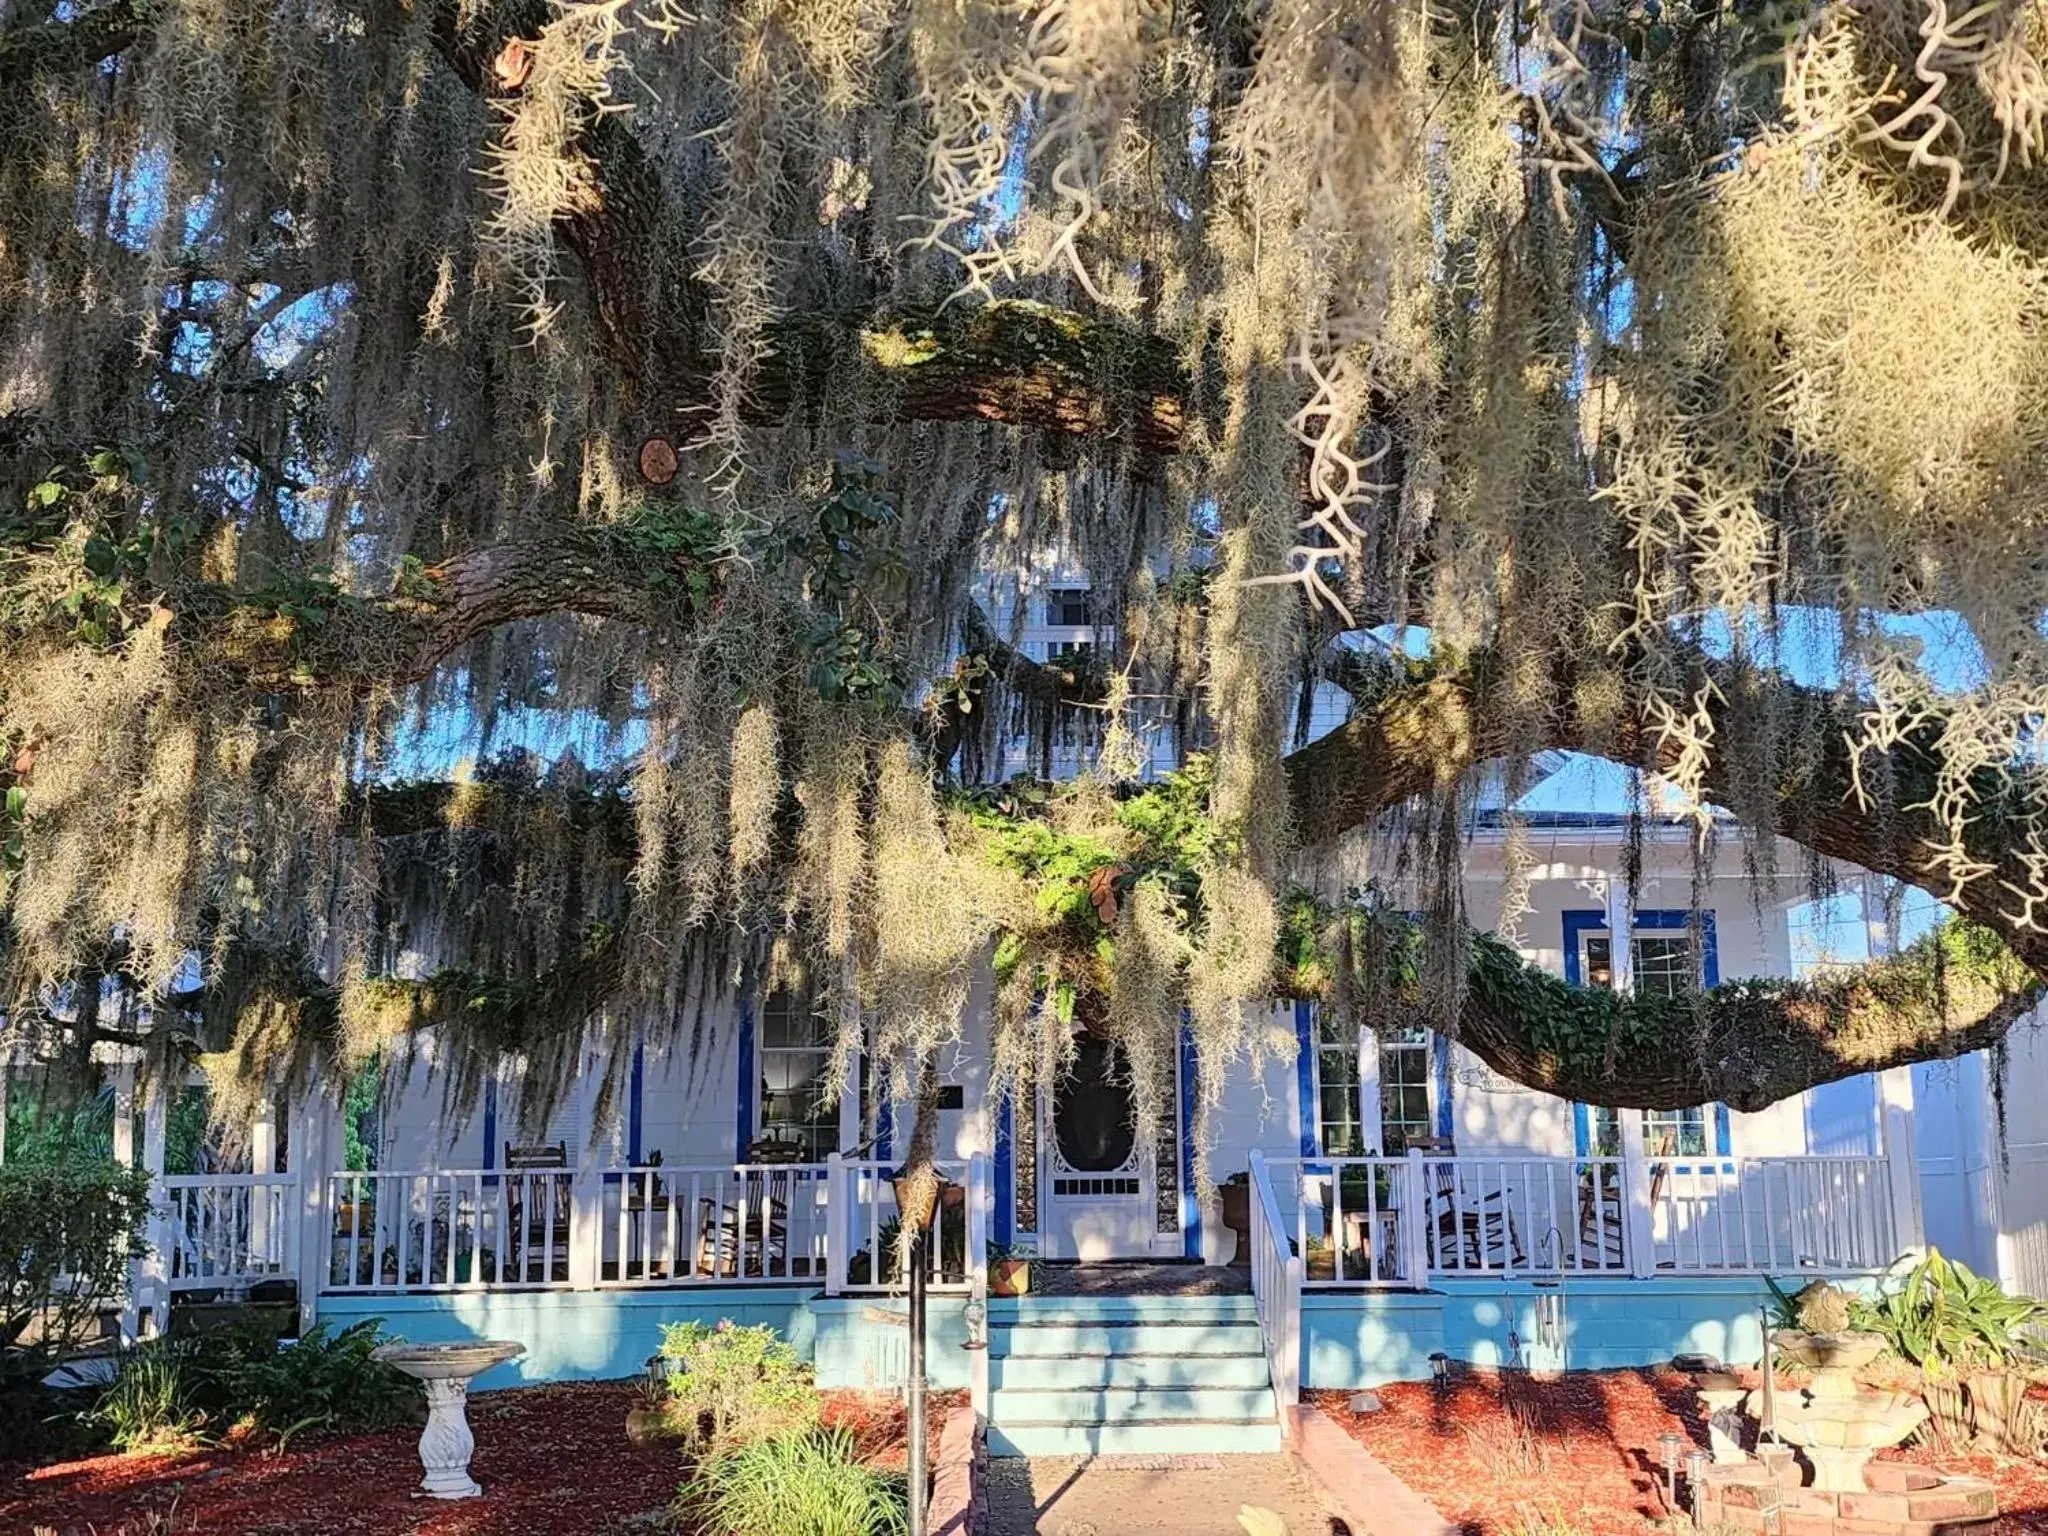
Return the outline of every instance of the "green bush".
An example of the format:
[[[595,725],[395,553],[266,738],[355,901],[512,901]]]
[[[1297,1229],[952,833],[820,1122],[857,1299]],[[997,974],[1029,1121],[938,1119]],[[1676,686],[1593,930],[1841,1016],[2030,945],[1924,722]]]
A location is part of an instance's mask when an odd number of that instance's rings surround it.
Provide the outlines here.
[[[771,1326],[744,1328],[722,1319],[715,1327],[693,1322],[666,1325],[660,1355],[667,1364],[667,1410],[673,1418],[675,1431],[686,1445],[721,1450],[733,1444],[813,1428],[820,1408],[810,1369]]]
[[[859,1463],[851,1434],[841,1430],[779,1436],[742,1445],[706,1459],[678,1497],[685,1514],[707,1536],[893,1536],[908,1529],[904,1482]]]
[[[95,1336],[99,1312],[118,1303],[127,1288],[129,1262],[143,1252],[143,1230],[149,1214],[148,1174],[107,1161],[74,1159],[32,1164],[0,1163],[0,1389],[35,1379]]]
[[[196,1375],[188,1370],[189,1356],[182,1340],[150,1340],[123,1353],[115,1380],[87,1416],[119,1450],[126,1451],[176,1444],[196,1438],[206,1420],[195,1400]]]
[[[357,1429],[392,1423],[405,1417],[416,1397],[411,1384],[399,1373],[371,1357],[382,1339],[378,1320],[365,1320],[331,1335],[323,1324],[290,1346],[280,1348],[275,1328],[259,1318],[225,1329],[146,1342],[124,1354],[115,1380],[92,1411],[91,1417],[121,1449],[235,1431],[280,1445],[307,1429]]]
[[[2025,1346],[2025,1330],[2048,1319],[2048,1307],[2033,1297],[2007,1295],[1995,1281],[1979,1275],[1934,1249],[1902,1275],[1891,1277],[1874,1301],[1858,1301],[1854,1308],[1854,1327],[1884,1335],[1892,1351],[1933,1374],[1974,1366],[2005,1364],[2018,1356]]]

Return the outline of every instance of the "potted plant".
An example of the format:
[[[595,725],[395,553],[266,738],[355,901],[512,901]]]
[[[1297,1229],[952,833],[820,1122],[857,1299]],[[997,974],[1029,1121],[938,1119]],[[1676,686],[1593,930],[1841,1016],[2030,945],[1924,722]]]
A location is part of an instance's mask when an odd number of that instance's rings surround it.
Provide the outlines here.
[[[1020,1297],[1029,1294],[1032,1256],[1029,1252],[1016,1250],[1008,1245],[991,1243],[989,1247],[988,1292],[993,1296]]]

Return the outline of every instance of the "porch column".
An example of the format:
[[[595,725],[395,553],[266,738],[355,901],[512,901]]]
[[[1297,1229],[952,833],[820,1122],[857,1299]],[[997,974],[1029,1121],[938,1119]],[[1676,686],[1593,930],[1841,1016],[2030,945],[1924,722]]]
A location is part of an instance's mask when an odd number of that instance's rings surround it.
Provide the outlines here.
[[[252,1269],[275,1267],[281,1274],[288,1268],[285,1239],[290,1227],[282,1205],[273,1206],[277,1197],[273,1186],[258,1183],[251,1186],[247,1230],[248,1258]],[[249,1129],[250,1174],[260,1179],[276,1173],[277,1129],[273,1096],[267,1092],[258,1106]]]
[[[4,1165],[6,1158],[6,1149],[8,1109],[11,1102],[10,1063],[6,1055],[0,1055],[0,1165]]]
[[[168,1331],[170,1246],[174,1237],[164,1184],[168,1112],[174,1067],[167,1061],[158,1064],[145,1081],[143,1099],[143,1165],[150,1177],[150,1215],[146,1231],[147,1250],[140,1261],[132,1305],[136,1306],[139,1337],[141,1310],[148,1310],[151,1333],[160,1337]]]
[[[331,1174],[337,1170],[344,1141],[341,1110],[330,1094],[328,1068],[315,1067],[290,1109],[287,1155],[295,1180],[286,1193],[288,1218],[296,1230],[294,1265],[301,1330],[311,1329],[317,1319],[320,1295],[330,1279],[333,1228]]]
[[[113,1084],[112,1157],[119,1166],[133,1168],[136,1162],[134,1131],[136,1068],[133,1059],[122,1059],[114,1067]],[[140,1337],[140,1316],[139,1301],[142,1284],[142,1262],[139,1258],[131,1261],[120,1321],[121,1336],[124,1342],[133,1342]]]
[[[595,1289],[601,1273],[601,1252],[603,1220],[604,1164],[598,1145],[597,1109],[604,1076],[596,1041],[587,1036],[580,1057],[576,1090],[579,1143],[571,1194],[568,1277],[572,1289]]]
[[[846,1179],[843,1155],[834,1151],[826,1158],[826,1268],[824,1288],[826,1296],[837,1296],[843,1291],[848,1266],[849,1218],[851,1191]]]
[[[1654,1221],[1651,1199],[1652,1178],[1646,1153],[1641,1113],[1632,1109],[1620,1109],[1617,1114],[1623,1165],[1630,1274],[1639,1279],[1655,1276]]]
[[[1885,1160],[1894,1244],[1899,1253],[1919,1250],[1925,1246],[1917,1156],[1914,1090],[1909,1065],[1882,1070],[1875,1078],[1881,1124],[1880,1150]]]

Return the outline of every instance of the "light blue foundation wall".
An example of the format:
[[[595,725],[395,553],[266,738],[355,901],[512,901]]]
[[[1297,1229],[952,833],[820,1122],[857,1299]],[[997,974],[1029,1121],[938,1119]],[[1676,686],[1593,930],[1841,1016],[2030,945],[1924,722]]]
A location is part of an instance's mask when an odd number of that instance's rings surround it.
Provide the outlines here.
[[[817,1382],[820,1387],[872,1390],[899,1387],[907,1378],[907,1300],[899,1296],[815,1298],[809,1304]],[[929,1386],[937,1390],[965,1389],[969,1384],[969,1353],[964,1347],[967,1336],[964,1297],[932,1297],[928,1299],[926,1376]]]
[[[623,1290],[505,1292],[406,1296],[327,1296],[320,1301],[319,1319],[338,1328],[364,1318],[381,1317],[386,1331],[417,1343],[506,1338],[526,1345],[525,1355],[478,1378],[476,1388],[487,1389],[556,1381],[642,1376],[647,1358],[658,1349],[664,1323],[697,1320],[712,1324],[726,1317],[742,1327],[768,1323],[788,1338],[807,1359],[813,1357],[813,1319],[805,1304],[812,1292],[807,1288],[733,1288],[636,1292]]]
[[[1441,1350],[1455,1360],[1489,1368],[1519,1363],[1534,1369],[1596,1370],[1653,1365],[1684,1351],[1710,1353],[1731,1364],[1755,1363],[1762,1355],[1762,1308],[1773,1298],[1761,1277],[1725,1277],[1567,1280],[1561,1287],[1546,1287],[1530,1280],[1442,1281],[1436,1290],[1418,1293],[1305,1293],[1303,1301],[1304,1381],[1313,1388],[1362,1389],[1395,1381],[1428,1379],[1430,1353]],[[1560,1291],[1563,1296],[1563,1349],[1538,1343],[1537,1296]],[[1852,1288],[1868,1287],[1868,1279],[1850,1282]]]
[[[1771,1296],[1759,1277],[1659,1278],[1655,1280],[1581,1279],[1563,1283],[1564,1350],[1538,1342],[1537,1296],[1554,1289],[1530,1280],[1445,1280],[1430,1292],[1305,1292],[1303,1299],[1303,1380],[1310,1387],[1349,1390],[1429,1377],[1432,1352],[1485,1368],[1520,1362],[1534,1369],[1605,1369],[1653,1365],[1686,1351],[1708,1352],[1732,1364],[1754,1363],[1761,1355],[1761,1309]],[[480,1389],[548,1381],[638,1376],[659,1343],[663,1323],[690,1320],[774,1326],[814,1365],[822,1387],[876,1389],[901,1385],[907,1370],[905,1299],[896,1296],[824,1298],[812,1290],[734,1287],[701,1290],[512,1292],[419,1296],[323,1297],[319,1316],[336,1326],[380,1316],[389,1332],[420,1343],[497,1337],[524,1343],[527,1355],[480,1378]],[[929,1303],[928,1381],[941,1391],[966,1387],[969,1376],[964,1301],[934,1296]]]

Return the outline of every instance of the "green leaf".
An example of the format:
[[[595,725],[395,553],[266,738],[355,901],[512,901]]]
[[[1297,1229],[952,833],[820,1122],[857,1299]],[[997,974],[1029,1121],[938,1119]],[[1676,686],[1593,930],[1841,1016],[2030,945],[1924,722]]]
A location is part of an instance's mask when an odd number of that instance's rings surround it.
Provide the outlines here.
[[[33,507],[48,507],[53,505],[67,494],[67,489],[62,483],[55,480],[45,480],[33,486],[28,493],[29,504]]]

